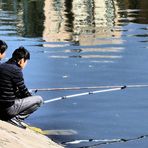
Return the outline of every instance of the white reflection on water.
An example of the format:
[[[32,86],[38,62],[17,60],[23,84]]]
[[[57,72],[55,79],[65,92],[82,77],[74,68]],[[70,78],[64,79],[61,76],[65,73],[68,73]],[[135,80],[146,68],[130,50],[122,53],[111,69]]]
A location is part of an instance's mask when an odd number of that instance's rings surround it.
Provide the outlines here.
[[[121,58],[121,56],[105,55],[85,55],[71,56],[63,56],[59,55],[61,56],[56,55],[58,56],[52,55],[54,56],[48,56],[51,58],[61,58],[59,59],[66,58],[71,58],[69,57],[74,58],[104,58],[102,59],[107,58],[116,59],[117,58]]]
[[[71,51],[76,52],[74,51],[81,52],[121,52],[121,50],[125,49],[121,47],[115,48],[111,47],[109,48],[85,48],[77,50],[65,50],[65,52],[73,52]]]

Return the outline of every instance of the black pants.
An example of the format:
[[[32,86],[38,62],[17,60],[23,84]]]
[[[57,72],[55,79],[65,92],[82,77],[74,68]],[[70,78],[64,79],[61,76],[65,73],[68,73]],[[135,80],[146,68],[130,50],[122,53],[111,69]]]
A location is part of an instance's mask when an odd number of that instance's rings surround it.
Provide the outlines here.
[[[21,120],[23,120],[29,116],[29,115],[35,111],[43,104],[43,100],[41,96],[29,96],[31,97],[22,98],[24,99],[19,99],[15,100],[14,104],[8,108],[4,110],[6,111],[3,112],[3,118],[7,120],[8,118],[8,120],[15,117]]]

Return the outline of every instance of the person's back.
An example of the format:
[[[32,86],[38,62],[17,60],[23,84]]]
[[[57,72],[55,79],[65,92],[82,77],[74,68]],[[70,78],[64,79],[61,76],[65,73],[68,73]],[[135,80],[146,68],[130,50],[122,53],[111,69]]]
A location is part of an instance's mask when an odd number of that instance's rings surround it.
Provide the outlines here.
[[[4,107],[4,108],[8,106],[12,105],[13,101],[14,103],[15,96],[14,92],[13,83],[11,80],[14,74],[13,73],[13,72],[15,68],[12,67],[12,64],[3,63],[1,64],[0,65],[0,107]]]
[[[12,63],[6,62],[8,63],[2,63],[0,66],[0,99],[1,103],[0,106],[2,103],[3,107],[7,107],[11,105],[13,104],[11,103],[13,103],[15,99],[19,98],[21,96],[17,96],[17,88],[18,86],[22,87],[21,91],[22,97],[20,98],[26,97],[31,95],[25,90],[27,89],[24,85],[22,73],[21,68],[17,66],[18,65],[14,62],[10,62]],[[23,96],[24,91],[26,94]]]

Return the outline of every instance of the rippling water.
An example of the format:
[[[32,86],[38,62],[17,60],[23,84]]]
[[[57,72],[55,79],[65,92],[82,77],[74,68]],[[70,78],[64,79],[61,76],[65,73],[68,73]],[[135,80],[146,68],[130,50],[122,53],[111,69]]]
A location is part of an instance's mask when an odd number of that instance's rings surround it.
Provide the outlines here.
[[[7,53],[6,61],[11,55],[12,51],[21,45],[25,46],[31,53],[31,59],[24,71],[24,75],[28,88],[71,87],[98,86],[140,84],[148,84],[148,6],[148,0],[83,0],[79,1],[75,0],[27,0],[0,0],[0,39],[5,40],[9,46]],[[148,120],[147,116],[148,108],[148,99],[147,88],[138,88],[134,89],[127,89],[123,91],[103,93],[90,96],[86,96],[60,101],[45,105],[27,119],[27,122],[47,130],[67,130],[70,135],[50,135],[50,137],[59,142],[72,141],[70,140],[99,139],[130,138],[137,137],[144,134],[148,134]],[[148,147],[147,139],[142,139],[128,142],[104,145],[101,147],[108,148],[123,147],[129,148],[133,147],[137,148],[142,147]],[[83,92],[88,90],[78,91],[61,91],[37,92],[46,100],[54,97]],[[86,142],[78,144],[67,144],[66,147],[77,147],[90,145],[96,143]]]

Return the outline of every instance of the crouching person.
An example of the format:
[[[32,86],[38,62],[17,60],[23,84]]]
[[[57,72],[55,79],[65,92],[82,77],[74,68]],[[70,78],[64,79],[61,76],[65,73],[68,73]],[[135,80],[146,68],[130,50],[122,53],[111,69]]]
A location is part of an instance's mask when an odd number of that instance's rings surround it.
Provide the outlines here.
[[[42,97],[40,96],[32,96],[24,83],[24,80],[22,70],[26,65],[28,60],[30,59],[30,54],[24,47],[20,47],[14,51],[12,55],[12,58],[10,59],[5,63],[0,64],[0,119],[8,122],[20,127],[25,128],[22,121],[35,111],[42,105],[43,101]]]

